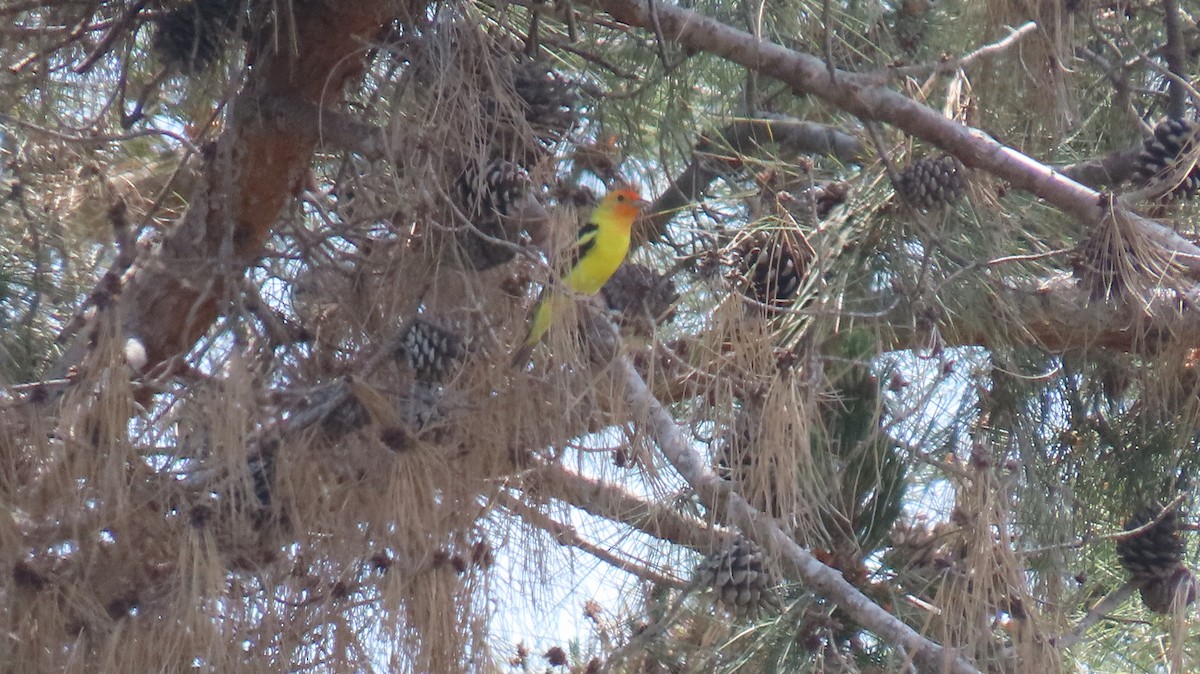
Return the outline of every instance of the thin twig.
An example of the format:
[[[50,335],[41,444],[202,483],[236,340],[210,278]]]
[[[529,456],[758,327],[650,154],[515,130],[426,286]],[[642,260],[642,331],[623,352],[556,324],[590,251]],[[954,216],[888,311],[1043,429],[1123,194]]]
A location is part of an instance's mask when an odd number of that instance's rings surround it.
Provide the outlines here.
[[[837,73],[837,67],[834,60],[833,53],[833,31],[831,25],[831,0],[823,0],[822,13],[823,33],[823,45],[828,74],[831,80],[836,81]]]
[[[1141,535],[1156,526],[1184,500],[1186,494],[1181,493],[1159,511],[1155,518],[1136,528],[1105,535],[1099,537],[1100,540],[1106,540],[1110,539],[1120,541],[1126,540],[1133,537]]]
[[[126,36],[129,25],[135,20],[147,3],[147,0],[138,0],[126,10],[121,17],[114,21],[98,44],[84,60],[72,69],[77,74],[83,74],[91,70],[97,62],[111,50],[117,39]]]
[[[1132,103],[1132,89],[1125,71],[1114,66],[1107,58],[1081,45],[1076,47],[1075,55],[1093,63],[1101,70],[1112,85],[1114,92],[1114,102],[1118,104],[1124,115],[1132,124],[1136,128],[1142,129],[1143,132],[1149,130],[1142,119],[1139,112]],[[1139,142],[1138,149],[1142,147]]]
[[[1195,106],[1200,107],[1200,92],[1186,79],[1173,72],[1160,64],[1148,55],[1143,54],[1139,57],[1139,61],[1151,69],[1157,72],[1169,81],[1170,85],[1185,93],[1192,101]]]
[[[565,15],[565,22],[567,29],[568,40],[575,43],[578,39],[578,27],[575,10],[570,0],[560,0],[559,5],[560,12]]]
[[[865,155],[863,143],[855,136],[837,127],[804,121],[783,115],[768,113],[738,120],[709,136],[703,136],[693,151],[694,159],[672,182],[655,201],[635,227],[634,238],[637,245],[657,239],[664,234],[669,223],[687,206],[695,202],[708,187],[743,155],[760,146],[776,144],[790,155],[809,154],[829,156],[845,163],[860,161]],[[733,152],[728,159],[714,158],[714,149],[727,148]]]
[[[570,41],[564,41],[552,35],[545,35],[540,38],[542,43],[574,54],[608,71],[622,79],[635,82],[640,80],[640,76],[615,64],[593,51],[585,49]]]
[[[688,587],[689,583],[681,579],[654,571],[644,566],[618,556],[609,550],[582,537],[574,527],[566,525],[527,505],[510,494],[502,492],[496,496],[496,501],[507,510],[532,525],[547,532],[560,544],[576,548],[593,556],[601,561],[641,579],[662,586],[681,590]]]
[[[678,619],[683,610],[685,601],[698,587],[696,581],[682,587],[682,591],[669,608],[661,617],[634,636],[626,643],[609,655],[600,671],[603,674],[607,674],[612,671],[614,667],[626,659],[629,653],[639,649],[644,649],[646,645],[663,633]]]
[[[882,73],[867,76],[880,83],[901,77],[914,77],[929,74],[948,74],[967,67],[982,58],[997,55],[1009,49],[1026,36],[1033,33],[1037,28],[1036,22],[1030,21],[1015,29],[1010,29],[1010,34],[1001,40],[981,47],[957,59],[946,60],[935,64],[924,64],[892,68]]]
[[[890,156],[879,129],[879,124],[869,120],[865,120],[865,126],[872,141],[876,149],[877,157],[883,165],[890,181],[894,187],[900,185],[900,174]]]
[[[1071,253],[1073,249],[1057,249],[1039,253],[1010,255],[992,259],[983,264],[988,267],[993,267],[1005,264],[1020,262],[1028,262],[1041,260],[1064,255]]]
[[[31,52],[27,56],[8,68],[14,74],[18,74],[32,64],[82,39],[86,33],[103,29],[108,26],[110,22],[104,22],[96,24],[89,24],[92,14],[82,17],[75,28],[70,31],[64,39],[39,51]]]
[[[753,308],[763,310],[773,316],[783,315],[804,316],[837,316],[845,318],[867,318],[880,319],[892,313],[899,305],[901,300],[897,297],[893,297],[884,307],[871,311],[863,311],[847,310],[839,308],[835,311],[816,309],[811,309],[804,307],[779,306],[763,302],[741,294],[738,299],[744,304]]]
[[[1051,638],[1050,642],[1060,649],[1066,649],[1072,647],[1082,639],[1086,631],[1124,603],[1141,585],[1141,581],[1129,580],[1117,589],[1106,596],[1092,607],[1071,632],[1056,638]]]
[[[622,523],[647,535],[693,549],[707,555],[721,548],[732,535],[729,531],[708,524],[668,506],[644,498],[611,481],[591,477],[570,470],[556,463],[547,463],[526,475],[522,487],[527,490],[543,494],[597,517]]]
[[[653,0],[647,0],[648,6],[653,23],[657,49],[664,68],[664,72],[670,72],[673,66],[669,63],[665,47],[665,40],[662,31],[657,12],[657,3]]]
[[[1027,549],[1021,551],[1022,556],[1032,556],[1060,550],[1076,550],[1081,549],[1093,543],[1114,540],[1119,541],[1140,535],[1153,528],[1182,502],[1184,495],[1180,494],[1161,510],[1156,517],[1137,528],[1095,536],[1087,536],[1076,541]]]
[[[0,121],[19,126],[35,133],[45,135],[56,139],[87,146],[132,140],[138,138],[157,136],[168,137],[178,142],[193,153],[199,153],[199,149],[184,135],[164,129],[152,128],[121,134],[74,135],[46,127],[0,112]]]

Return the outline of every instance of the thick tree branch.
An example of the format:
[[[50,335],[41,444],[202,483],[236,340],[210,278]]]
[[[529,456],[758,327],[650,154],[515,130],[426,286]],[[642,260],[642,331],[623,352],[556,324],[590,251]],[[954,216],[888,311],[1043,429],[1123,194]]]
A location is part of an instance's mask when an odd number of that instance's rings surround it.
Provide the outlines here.
[[[1166,35],[1166,43],[1164,49],[1164,57],[1169,71],[1185,81],[1188,79],[1187,64],[1179,10],[1176,0],[1163,0],[1164,24]],[[1172,80],[1168,82],[1168,94],[1167,117],[1183,118],[1186,110],[1188,97],[1187,91],[1180,81]]]
[[[1089,187],[1096,188],[1103,186],[1117,185],[1132,178],[1137,165],[1135,161],[1143,150],[1143,143],[1140,141],[1128,147],[1110,152],[1101,157],[1082,162],[1054,167],[1069,178]]]
[[[709,555],[723,547],[728,536],[727,532],[718,531],[699,520],[686,516],[671,508],[647,501],[616,484],[582,475],[555,464],[548,464],[542,468],[531,472],[526,479],[525,488],[531,495],[552,497],[598,517],[622,523],[656,538],[673,542]]]
[[[1146,291],[1138,299],[1097,299],[1068,272],[1046,279],[999,278],[976,296],[958,297],[955,305],[977,307],[976,311],[949,314],[940,318],[937,327],[942,347],[978,346],[1003,349],[1018,344],[1058,353],[1102,348],[1127,353],[1155,353],[1175,345],[1200,345],[1200,290],[1163,288]],[[687,355],[704,339],[694,335],[630,350],[629,355],[640,373],[653,372],[653,393],[660,401],[679,402],[704,394],[715,380],[706,364],[691,362]],[[860,306],[858,322],[876,325],[884,339],[884,350],[927,349],[930,333],[908,320],[896,320],[919,311],[904,297],[884,295],[865,301],[878,310]],[[818,308],[794,308],[796,314],[811,315],[829,311]]]
[[[1034,282],[1002,282],[993,296],[979,298],[981,312],[948,317],[938,328],[945,346],[982,346],[991,348],[1023,344],[1054,352],[1101,348],[1133,353],[1157,351],[1169,344],[1200,344],[1200,313],[1193,308],[1200,303],[1200,293],[1163,288],[1152,292],[1140,300],[1096,300],[1068,273],[1051,279]],[[903,322],[887,320],[891,314],[881,317],[892,332],[891,349],[915,348],[927,341],[928,335],[916,331]]]
[[[304,130],[305,135],[315,135],[318,145],[355,153],[369,160],[391,160],[392,154],[386,132],[378,126],[362,121],[342,112],[325,108],[315,103],[300,99],[279,97],[266,97],[256,102],[265,121],[284,131]]]
[[[648,209],[649,216],[640,221],[634,233],[635,246],[654,240],[663,234],[669,222],[683,209],[697,200],[714,180],[734,167],[741,155],[756,155],[761,146],[776,144],[791,156],[809,154],[833,157],[845,163],[859,162],[864,156],[865,148],[858,138],[834,127],[767,113],[753,118],[739,120],[727,126],[714,136],[703,138],[696,146],[694,159]],[[733,156],[720,156],[730,151],[737,153]]]
[[[772,556],[786,565],[788,571],[813,592],[835,603],[858,623],[892,645],[904,650],[918,663],[932,671],[944,671],[959,674],[980,674],[978,670],[952,651],[926,638],[873,602],[843,578],[839,572],[821,563],[789,537],[775,521],[752,507],[711,471],[682,435],[669,413],[653,396],[628,359],[619,356],[614,364],[628,409],[641,411],[643,428],[654,438],[666,458],[695,490],[707,507],[715,511],[727,514],[729,519],[752,537]]]
[[[855,116],[888,123],[956,156],[968,167],[985,170],[1010,182],[1015,188],[1032,193],[1084,223],[1097,223],[1105,214],[1099,194],[1000,142],[985,133],[950,120],[939,112],[873,82],[871,78],[856,73],[828,69],[821,59],[761,39],[691,10],[650,0],[594,0],[595,4],[628,25],[649,29],[657,23],[664,37],[688,49],[714,54],[791,85],[798,92],[813,95]],[[1188,275],[1200,279],[1200,248],[1169,228],[1130,212],[1127,217],[1186,268]]]
[[[293,37],[272,43],[260,55],[243,90],[232,103],[228,126],[205,161],[204,178],[181,225],[164,242],[159,252],[139,268],[121,294],[118,309],[124,336],[139,341],[147,369],[156,367],[185,352],[209,329],[223,305],[237,291],[236,283],[247,267],[256,261],[283,207],[299,188],[319,136],[316,127],[287,128],[265,122],[261,101],[284,98],[318,106],[340,94],[343,85],[361,66],[362,46],[384,22],[388,3],[378,0],[350,3],[312,3],[295,7]],[[52,373],[58,377],[80,362],[88,347],[86,333],[74,342]]]

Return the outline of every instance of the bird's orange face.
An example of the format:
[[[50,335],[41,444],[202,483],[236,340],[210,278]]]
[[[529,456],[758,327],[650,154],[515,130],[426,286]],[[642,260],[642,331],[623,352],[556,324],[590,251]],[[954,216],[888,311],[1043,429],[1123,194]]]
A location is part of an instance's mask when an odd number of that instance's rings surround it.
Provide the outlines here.
[[[620,218],[631,221],[637,218],[642,209],[649,205],[648,201],[642,199],[636,190],[629,188],[620,188],[610,192],[607,199],[612,205],[613,212]]]

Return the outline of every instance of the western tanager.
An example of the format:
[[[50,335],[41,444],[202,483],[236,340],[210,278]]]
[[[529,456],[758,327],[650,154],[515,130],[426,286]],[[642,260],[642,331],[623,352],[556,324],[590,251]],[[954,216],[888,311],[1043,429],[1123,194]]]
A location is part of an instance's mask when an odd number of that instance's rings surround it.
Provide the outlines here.
[[[574,261],[563,277],[563,285],[572,292],[584,295],[595,295],[619,267],[628,253],[631,227],[641,211],[648,203],[634,189],[622,188],[609,192],[592,211],[579,232],[577,240],[571,252]],[[533,313],[526,339],[511,359],[514,366],[519,366],[527,361],[532,351],[548,330],[553,316],[571,296],[560,291],[545,290]]]

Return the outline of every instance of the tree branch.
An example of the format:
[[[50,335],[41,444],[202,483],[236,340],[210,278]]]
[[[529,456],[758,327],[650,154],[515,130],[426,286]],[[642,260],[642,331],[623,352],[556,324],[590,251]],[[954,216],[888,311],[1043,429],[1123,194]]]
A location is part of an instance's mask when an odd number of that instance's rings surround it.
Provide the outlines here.
[[[629,409],[643,411],[643,427],[655,440],[666,458],[695,490],[708,508],[724,513],[774,557],[781,560],[790,572],[816,594],[834,602],[857,622],[887,642],[908,652],[916,662],[933,671],[944,671],[959,674],[980,674],[978,670],[952,651],[926,638],[873,602],[843,578],[839,572],[821,563],[789,537],[775,521],[752,507],[711,471],[682,435],[669,413],[650,393],[647,386],[627,358],[619,357],[613,362]]]
[[[1068,272],[1050,279],[1030,282],[1005,281],[993,290],[1000,298],[981,298],[983,312],[989,319],[975,313],[954,317],[938,327],[945,345],[997,347],[1016,343],[1035,346],[1054,353],[1082,349],[1106,348],[1124,352],[1143,352],[1157,350],[1170,343],[1200,344],[1200,313],[1192,308],[1200,305],[1200,291],[1185,292],[1169,288],[1154,290],[1140,301],[1096,301]],[[887,315],[881,317],[892,331],[891,349],[913,348],[928,337],[906,324],[889,320]]]
[[[1140,140],[1128,147],[1110,152],[1098,158],[1072,164],[1058,166],[1054,168],[1069,178],[1089,187],[1095,188],[1106,185],[1110,186],[1119,184],[1133,177],[1137,165],[1136,160],[1144,147]]]
[[[508,494],[502,492],[497,498],[500,505],[533,526],[545,531],[553,537],[559,544],[577,548],[612,566],[639,578],[662,586],[680,590],[688,587],[688,582],[675,577],[662,574],[623,558],[604,548],[580,536],[575,528],[564,524],[525,504]]]
[[[1130,580],[1106,596],[1092,607],[1071,632],[1053,640],[1054,645],[1061,649],[1068,649],[1080,641],[1088,629],[1097,623],[1107,615],[1122,605],[1141,586],[1138,581]]]
[[[548,464],[528,475],[524,487],[530,495],[551,497],[578,508],[592,515],[624,524],[656,538],[686,546],[707,555],[723,547],[730,534],[713,528],[701,521],[684,515],[672,508],[649,502],[616,484],[582,475],[556,464]]]
[[[236,280],[258,259],[283,207],[298,188],[319,137],[317,127],[286,128],[265,124],[260,102],[282,97],[318,106],[341,93],[342,84],[361,66],[362,41],[374,34],[385,19],[385,2],[378,0],[357,3],[317,4],[295,11],[294,37],[262,52],[241,93],[231,105],[229,124],[206,159],[204,177],[182,222],[163,243],[157,254],[138,268],[121,294],[118,307],[123,333],[145,351],[145,369],[153,369],[188,351],[210,328],[224,303],[236,292]],[[54,377],[60,376],[79,363],[89,348],[85,330],[51,372]]]
[[[755,154],[760,146],[775,144],[794,155],[811,154],[833,157],[845,163],[860,161],[865,155],[865,148],[858,138],[832,126],[798,120],[781,115],[766,113],[754,117],[735,121],[711,137],[703,137],[694,150],[695,158],[647,210],[650,215],[639,222],[633,236],[635,247],[661,237],[670,221],[683,209],[697,200],[713,181],[734,166],[737,157],[715,157],[713,153],[732,151],[740,155]]]
[[[829,71],[821,59],[766,41],[691,10],[650,0],[594,0],[595,4],[628,25],[644,28],[652,26],[651,7],[666,39],[672,40],[689,49],[713,54],[782,81],[801,93],[813,95],[857,117],[886,122],[957,157],[968,167],[984,170],[1010,182],[1014,188],[1032,193],[1084,223],[1097,223],[1105,214],[1099,194],[1026,155],[1004,145],[982,131],[965,126],[901,94],[875,84],[870,77],[842,70]],[[1130,212],[1128,218],[1181,264],[1192,278],[1200,278],[1200,248],[1165,226]]]
[[[1174,345],[1200,345],[1200,288],[1159,288],[1145,291],[1138,299],[1095,300],[1070,272],[1046,278],[1026,279],[999,276],[977,295],[961,299],[957,304],[978,307],[978,311],[948,314],[937,325],[943,347],[973,346],[1004,348],[1019,344],[1057,353],[1102,348],[1128,353],[1154,353]],[[695,346],[704,341],[700,335],[660,342],[626,351],[640,373],[653,372],[653,395],[662,402],[680,402],[703,394],[715,379],[709,364],[690,360]],[[929,330],[895,317],[912,315],[914,308],[905,296],[883,294],[865,299],[855,308],[840,307],[841,315],[854,315],[864,324],[875,324],[885,336],[884,350],[924,349],[928,346]],[[817,316],[830,314],[830,308],[799,307],[788,310],[795,315]],[[1015,256],[972,267],[998,270],[1003,263],[1021,261],[1029,256]]]
[[[876,82],[880,83],[902,77],[930,74],[948,74],[967,67],[982,58],[997,55],[1006,51],[1025,37],[1037,30],[1037,22],[1029,21],[1015,29],[1010,29],[1010,34],[998,41],[981,47],[957,59],[941,61],[935,64],[924,64],[891,68],[875,77]]]
[[[280,129],[293,131],[301,129],[317,138],[319,145],[352,152],[372,161],[393,159],[386,132],[380,127],[360,120],[339,111],[329,109],[305,100],[280,96],[269,96],[258,100],[257,106],[265,121]]]
[[[1166,37],[1164,56],[1168,70],[1183,80],[1188,80],[1187,60],[1182,32],[1179,9],[1176,0],[1163,0],[1164,22]],[[1182,83],[1171,79],[1168,83],[1168,95],[1167,116],[1173,118],[1183,118],[1186,110],[1188,94]]]

